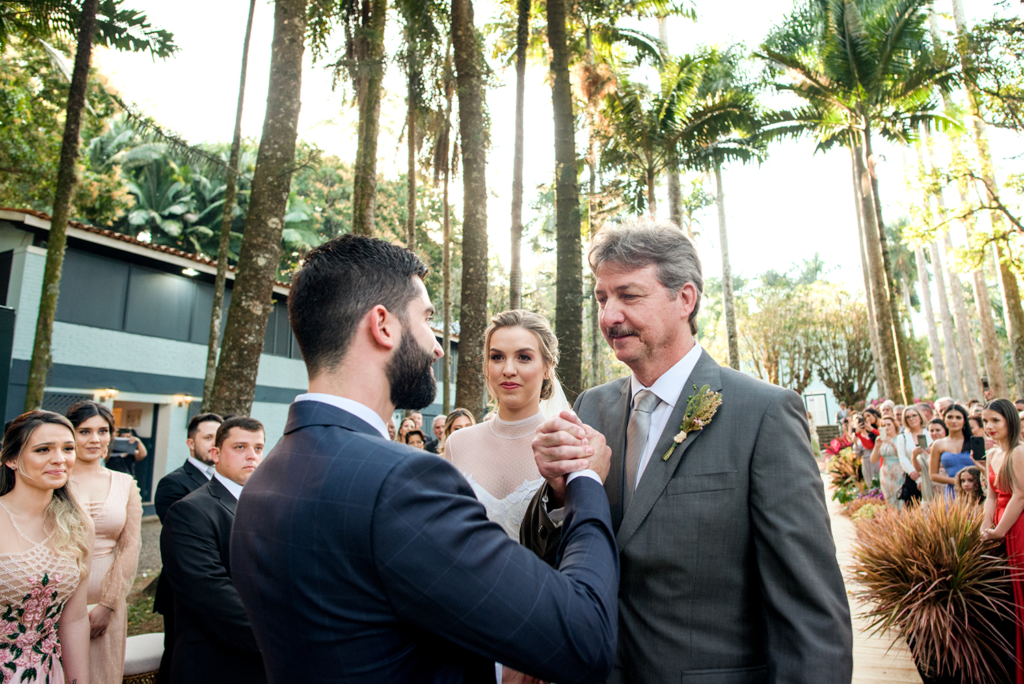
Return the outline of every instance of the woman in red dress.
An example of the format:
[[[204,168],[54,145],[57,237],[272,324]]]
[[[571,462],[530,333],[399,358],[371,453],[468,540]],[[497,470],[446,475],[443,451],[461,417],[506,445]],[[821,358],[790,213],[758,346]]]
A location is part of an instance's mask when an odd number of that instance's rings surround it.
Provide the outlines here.
[[[996,442],[996,448],[988,456],[988,470],[990,493],[986,500],[982,528],[982,540],[1005,539],[1008,559],[1014,571],[1013,593],[1018,615],[1018,621],[1015,627],[1017,664],[1016,673],[1016,684],[1024,684],[1024,627],[1021,622],[1024,618],[1024,538],[1024,519],[1020,516],[1024,508],[1024,447],[1021,443],[1021,423],[1019,415],[1013,404],[1005,399],[996,399],[985,408],[983,415],[986,432]]]

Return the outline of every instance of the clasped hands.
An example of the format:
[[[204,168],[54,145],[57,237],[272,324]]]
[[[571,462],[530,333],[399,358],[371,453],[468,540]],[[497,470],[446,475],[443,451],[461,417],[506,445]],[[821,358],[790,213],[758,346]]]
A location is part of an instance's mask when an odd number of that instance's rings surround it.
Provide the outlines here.
[[[611,449],[607,445],[604,435],[582,422],[573,411],[567,410],[541,424],[536,433],[532,446],[539,472],[550,485],[549,504],[553,509],[563,505],[567,476],[571,473],[589,469],[595,472],[604,483],[610,468]]]

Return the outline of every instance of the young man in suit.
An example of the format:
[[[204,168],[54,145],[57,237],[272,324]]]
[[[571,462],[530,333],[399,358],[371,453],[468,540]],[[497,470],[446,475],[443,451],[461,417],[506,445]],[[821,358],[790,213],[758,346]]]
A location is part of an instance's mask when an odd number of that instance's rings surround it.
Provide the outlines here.
[[[201,413],[193,417],[188,423],[186,444],[190,453],[183,465],[161,478],[155,491],[154,504],[159,519],[162,525],[171,506],[209,481],[215,468],[210,453],[215,441],[216,432],[223,420],[219,415],[212,413]],[[157,578],[157,590],[154,599],[154,612],[162,615],[164,620],[164,649],[156,684],[165,684],[169,681],[170,665],[173,656],[174,636],[174,596],[164,574]]]
[[[389,440],[385,421],[397,409],[420,409],[432,403],[437,387],[430,368],[442,353],[429,324],[434,311],[422,279],[427,268],[413,252],[374,238],[346,234],[308,253],[289,295],[290,322],[311,378],[308,392],[293,403],[283,438],[246,487],[232,530],[232,575],[250,617],[271,682],[424,683],[495,682],[497,662],[545,680],[566,683],[599,681],[610,671],[614,654],[618,568],[607,503],[601,483],[609,450],[595,434],[588,445],[590,473],[573,480],[566,488],[565,534],[557,572],[492,524],[464,477],[443,458]]]
[[[835,555],[821,478],[812,453],[805,411],[800,395],[719,365],[696,343],[696,319],[704,286],[696,248],[675,224],[644,218],[601,229],[589,252],[602,331],[610,347],[633,374],[581,393],[572,412],[542,424],[534,443],[538,466],[547,481],[534,498],[521,526],[522,542],[542,555],[559,542],[558,509],[566,473],[585,467],[575,459],[580,445],[570,429],[586,423],[605,436],[612,451],[612,466],[605,484],[620,553],[619,644],[612,684],[670,682],[849,684],[852,674],[852,628],[844,584]],[[702,426],[686,418],[689,400],[706,388],[722,401],[713,416],[700,415]]]
[[[243,606],[231,580],[230,565],[230,535],[237,502],[244,486],[262,461],[265,437],[262,424],[253,418],[233,417],[220,424],[210,454],[216,468],[210,481],[171,507],[161,532],[161,551],[167,576],[175,597],[175,644],[169,679],[174,684],[205,682],[221,684],[265,682],[262,659]]]

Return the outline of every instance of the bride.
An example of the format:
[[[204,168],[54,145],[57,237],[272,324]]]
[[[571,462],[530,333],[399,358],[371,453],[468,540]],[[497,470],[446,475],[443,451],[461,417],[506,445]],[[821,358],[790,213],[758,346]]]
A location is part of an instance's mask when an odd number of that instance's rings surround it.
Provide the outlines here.
[[[532,443],[537,427],[549,416],[569,408],[555,374],[558,358],[558,343],[546,319],[538,314],[523,310],[511,310],[496,315],[485,332],[485,354],[484,373],[489,394],[498,400],[498,413],[494,419],[451,433],[444,454],[464,475],[487,510],[489,519],[501,525],[513,540],[519,541],[519,530],[523,515],[533,497],[543,482],[533,456]]]

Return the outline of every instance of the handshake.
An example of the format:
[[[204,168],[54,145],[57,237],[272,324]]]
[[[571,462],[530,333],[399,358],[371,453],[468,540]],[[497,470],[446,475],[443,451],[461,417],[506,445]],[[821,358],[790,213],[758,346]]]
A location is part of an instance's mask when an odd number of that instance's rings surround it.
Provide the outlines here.
[[[550,507],[555,508],[563,506],[567,475],[589,469],[597,474],[603,484],[607,478],[610,466],[611,450],[607,445],[604,435],[583,423],[574,411],[566,410],[543,423],[538,428],[532,446],[539,472],[550,485]]]

